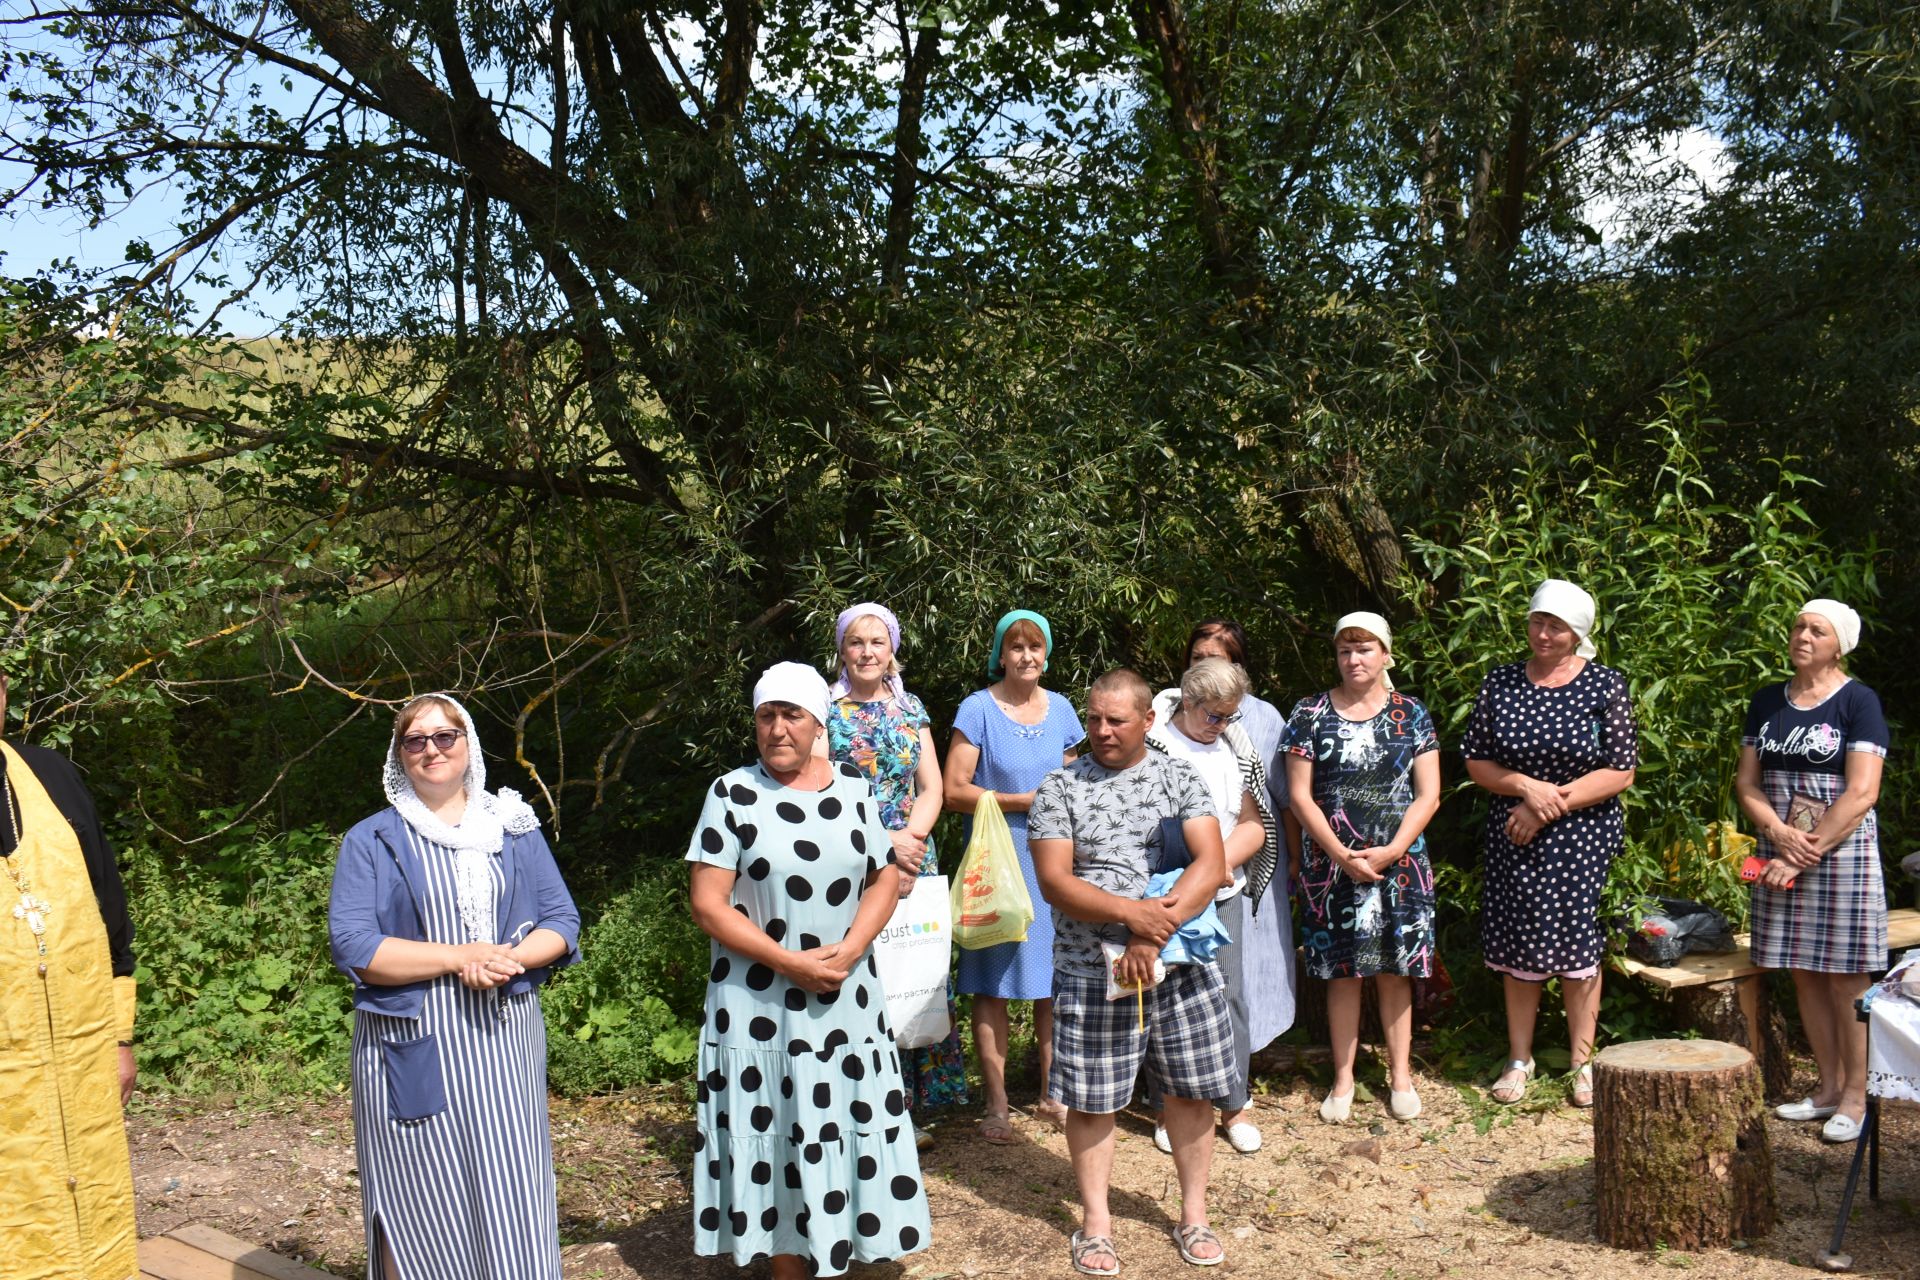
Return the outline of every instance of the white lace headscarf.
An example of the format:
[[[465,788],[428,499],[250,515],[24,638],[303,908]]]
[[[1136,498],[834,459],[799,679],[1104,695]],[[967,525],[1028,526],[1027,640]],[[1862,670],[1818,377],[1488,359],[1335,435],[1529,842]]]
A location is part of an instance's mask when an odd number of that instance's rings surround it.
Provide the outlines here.
[[[490,859],[500,856],[507,833],[522,834],[539,827],[537,815],[515,790],[503,788],[493,794],[486,791],[483,756],[472,717],[458,700],[447,693],[432,693],[413,699],[402,708],[401,716],[422,701],[433,700],[449,705],[465,731],[468,756],[464,782],[467,804],[460,822],[452,826],[434,815],[416,793],[404,766],[398,736],[391,739],[383,774],[386,797],[406,822],[423,839],[455,851],[455,881],[461,919],[471,941],[497,942],[497,910]]]

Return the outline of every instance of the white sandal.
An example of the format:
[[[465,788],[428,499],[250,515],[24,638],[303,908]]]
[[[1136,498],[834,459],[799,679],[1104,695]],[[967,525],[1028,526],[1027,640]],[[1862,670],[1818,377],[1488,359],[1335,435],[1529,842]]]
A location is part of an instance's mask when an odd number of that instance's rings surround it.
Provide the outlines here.
[[[1500,1074],[1502,1078],[1516,1072],[1521,1078],[1516,1082],[1503,1086],[1497,1081],[1488,1091],[1488,1096],[1501,1105],[1512,1105],[1524,1099],[1535,1072],[1535,1061],[1531,1058],[1525,1060],[1509,1060]]]

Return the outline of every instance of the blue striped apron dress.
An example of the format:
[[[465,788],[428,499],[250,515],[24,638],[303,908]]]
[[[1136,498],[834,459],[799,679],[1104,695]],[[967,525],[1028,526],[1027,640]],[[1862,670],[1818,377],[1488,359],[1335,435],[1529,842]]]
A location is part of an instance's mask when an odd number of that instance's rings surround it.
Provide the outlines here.
[[[513,996],[472,991],[448,974],[429,983],[419,1018],[401,1018],[356,1010],[353,1040],[353,1104],[370,1280],[389,1280],[381,1245],[390,1248],[401,1280],[560,1280],[556,1187],[547,1111],[545,1030],[536,991]],[[458,910],[453,851],[423,839],[409,827],[406,836],[425,869],[422,916],[426,940],[458,946],[467,940]],[[498,858],[491,860],[496,900],[505,886]]]

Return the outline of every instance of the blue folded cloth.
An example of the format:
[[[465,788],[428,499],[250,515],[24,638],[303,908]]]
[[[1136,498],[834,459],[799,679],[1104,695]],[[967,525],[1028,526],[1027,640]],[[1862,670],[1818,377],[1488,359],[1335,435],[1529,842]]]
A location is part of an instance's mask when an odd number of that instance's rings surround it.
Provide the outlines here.
[[[1164,963],[1170,965],[1211,962],[1219,948],[1232,942],[1230,935],[1220,920],[1213,903],[1210,899],[1201,912],[1183,924],[1165,943],[1160,954]],[[1158,898],[1168,894],[1185,870],[1181,868],[1162,871],[1151,876],[1146,887],[1144,898]]]

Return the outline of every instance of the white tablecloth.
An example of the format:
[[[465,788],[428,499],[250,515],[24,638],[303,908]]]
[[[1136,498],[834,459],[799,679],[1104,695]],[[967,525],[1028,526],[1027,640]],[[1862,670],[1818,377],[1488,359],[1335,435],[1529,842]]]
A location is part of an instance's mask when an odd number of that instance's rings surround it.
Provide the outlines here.
[[[1868,1092],[1874,1096],[1920,1102],[1920,1002],[1915,1001],[1906,983],[1920,977],[1920,950],[1908,951],[1882,981],[1870,988],[1865,1002],[1869,1017]]]

